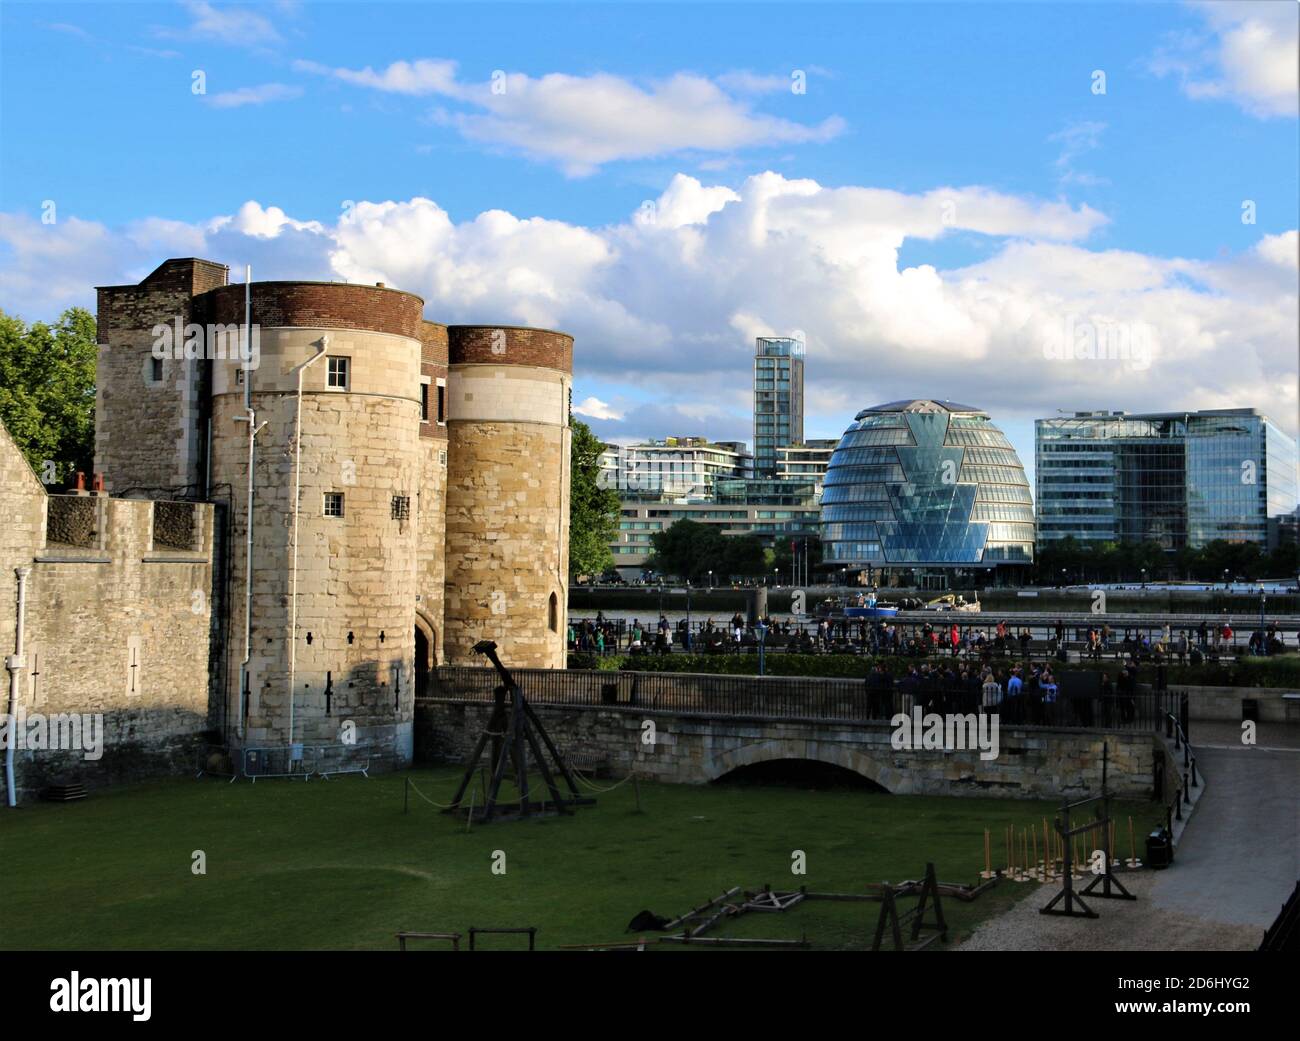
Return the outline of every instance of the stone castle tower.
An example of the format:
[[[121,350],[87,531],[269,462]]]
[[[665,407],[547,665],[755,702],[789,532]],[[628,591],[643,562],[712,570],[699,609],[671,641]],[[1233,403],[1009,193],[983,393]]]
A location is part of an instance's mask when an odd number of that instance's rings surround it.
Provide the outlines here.
[[[572,338],[562,333],[501,326],[445,326],[424,320],[422,298],[380,285],[310,282],[229,283],[226,267],[194,258],[168,260],[137,286],[100,287],[96,466],[111,494],[158,499],[199,498],[224,505],[218,560],[220,646],[212,648],[214,722],[243,748],[336,742],[343,723],[355,725],[357,738],[410,760],[414,698],[435,664],[470,664],[475,641],[494,638],[511,666],[563,668],[565,652]],[[252,329],[243,329],[246,291],[251,304]]]

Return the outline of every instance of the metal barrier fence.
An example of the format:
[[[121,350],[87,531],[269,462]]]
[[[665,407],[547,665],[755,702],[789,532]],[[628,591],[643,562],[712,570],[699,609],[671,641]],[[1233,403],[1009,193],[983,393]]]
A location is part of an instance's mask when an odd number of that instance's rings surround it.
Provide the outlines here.
[[[1007,725],[1116,729],[1157,731],[1177,702],[1176,692],[1141,689],[1132,694],[1056,694],[1050,701],[1044,692],[1024,691],[1019,697],[1003,698],[1000,705],[984,707],[982,689],[971,687],[951,688],[938,683],[884,688],[869,686],[869,680],[567,670],[515,669],[513,673],[530,703],[571,708],[606,708],[726,718],[844,723],[888,722],[896,713],[911,713],[915,707],[930,713],[997,711]],[[430,696],[417,701],[491,703],[498,678],[493,669],[443,666],[432,679]]]
[[[313,776],[327,779],[332,776],[357,773],[367,777],[377,751],[368,743],[350,745],[337,743],[324,745],[297,744],[288,746],[269,746],[244,748],[239,754],[237,762],[239,769],[238,775],[255,781],[260,778],[280,777],[309,779]]]
[[[250,778],[255,782],[258,778],[279,777],[301,777],[306,781],[314,771],[308,747],[301,745],[290,746],[252,747],[242,749],[241,756],[242,776]]]
[[[326,779],[331,776],[345,774],[358,773],[368,777],[373,751],[369,744],[356,745],[338,744],[314,746],[314,767],[316,774]]]

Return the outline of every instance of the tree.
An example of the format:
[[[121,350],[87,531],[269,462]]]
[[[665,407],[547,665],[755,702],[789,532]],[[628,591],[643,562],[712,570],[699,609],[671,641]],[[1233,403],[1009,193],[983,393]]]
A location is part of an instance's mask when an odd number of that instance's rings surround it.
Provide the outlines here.
[[[600,575],[614,564],[610,544],[617,536],[620,501],[615,490],[600,487],[597,480],[600,471],[599,458],[604,446],[587,425],[571,417],[571,480],[570,501],[569,578],[581,575]]]
[[[69,308],[53,326],[38,321],[29,327],[19,318],[0,311],[0,417],[32,466],[44,475],[46,461],[54,462],[54,478],[65,481],[75,472],[93,469],[96,355],[96,319],[83,308]]]
[[[725,548],[725,538],[716,526],[682,518],[666,529],[651,534],[652,555],[648,566],[664,575],[676,576],[689,581],[704,577],[710,569],[721,577],[721,564]]]

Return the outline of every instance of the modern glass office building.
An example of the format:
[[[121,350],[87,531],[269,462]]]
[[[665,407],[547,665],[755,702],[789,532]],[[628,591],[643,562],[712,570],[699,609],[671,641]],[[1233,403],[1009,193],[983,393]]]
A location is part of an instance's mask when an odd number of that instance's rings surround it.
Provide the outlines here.
[[[1169,550],[1200,547],[1213,540],[1269,544],[1270,520],[1295,511],[1297,502],[1297,441],[1254,408],[1168,413],[1081,412],[1036,422],[1037,527],[1040,545],[1070,536],[1079,541],[1157,542]]]
[[[800,340],[788,338],[760,337],[756,341],[754,365],[754,470],[757,477],[777,477],[777,447],[802,442],[804,421],[804,343]]]
[[[853,569],[917,569],[990,568],[1004,564],[1024,565],[1033,561],[1034,519],[1030,488],[1021,463],[1009,441],[982,410],[948,401],[912,400],[882,404],[859,412],[832,455],[823,483],[821,527],[824,561]]]

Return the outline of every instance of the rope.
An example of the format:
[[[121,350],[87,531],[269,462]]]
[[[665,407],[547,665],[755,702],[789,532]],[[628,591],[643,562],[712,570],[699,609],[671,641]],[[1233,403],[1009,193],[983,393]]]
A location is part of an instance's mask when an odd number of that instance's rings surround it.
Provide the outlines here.
[[[453,807],[438,803],[431,799],[422,792],[409,777],[406,779],[409,788],[415,791],[420,797],[430,804],[440,809],[449,809]]]
[[[407,782],[411,788],[423,799],[430,804],[440,809],[448,809],[459,808],[449,804],[444,805],[436,802],[420,791],[417,785],[408,777]],[[508,804],[512,802],[522,801],[522,795],[515,799],[505,798],[497,798],[497,804],[505,803]]]
[[[579,783],[587,787],[588,789],[598,793],[606,793],[614,790],[631,780],[634,774],[630,773],[621,780],[613,785],[606,787],[600,786],[595,784],[578,772],[570,770],[570,773]]]

